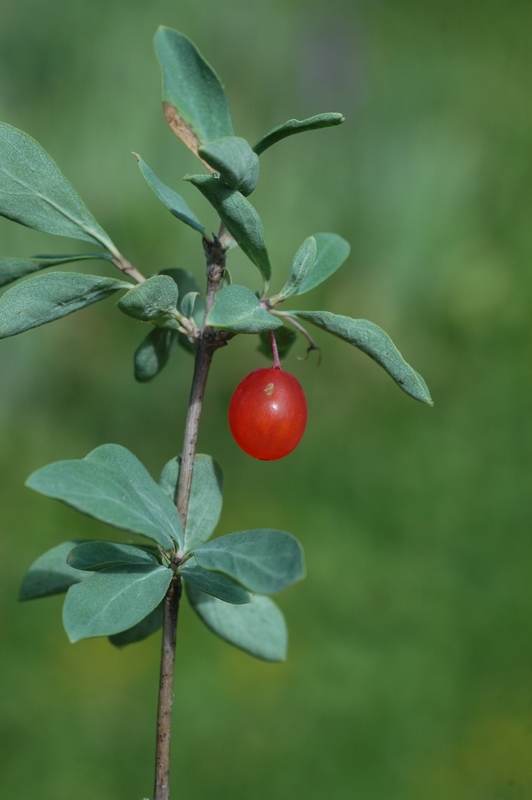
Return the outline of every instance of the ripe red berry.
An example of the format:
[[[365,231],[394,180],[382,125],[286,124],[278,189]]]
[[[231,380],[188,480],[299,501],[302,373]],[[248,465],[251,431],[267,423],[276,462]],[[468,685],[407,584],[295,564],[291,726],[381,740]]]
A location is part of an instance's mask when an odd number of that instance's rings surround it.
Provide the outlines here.
[[[293,375],[276,367],[268,368],[258,368],[244,378],[236,388],[231,399],[229,407],[229,423],[232,434],[236,442],[248,455],[261,460],[277,460],[289,454],[299,443],[305,430],[307,419],[307,403],[302,387]]]

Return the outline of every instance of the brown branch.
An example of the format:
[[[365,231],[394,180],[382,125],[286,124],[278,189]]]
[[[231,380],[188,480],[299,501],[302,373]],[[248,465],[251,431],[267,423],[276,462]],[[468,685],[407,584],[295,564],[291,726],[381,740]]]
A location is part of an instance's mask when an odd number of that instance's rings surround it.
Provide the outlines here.
[[[169,800],[169,782],[171,726],[176,639],[179,605],[182,589],[180,576],[176,574],[171,583],[164,602],[161,662],[158,709],[154,800]],[[186,525],[202,405],[209,370],[215,350],[226,342],[204,323],[196,344],[196,357],[182,450],[176,502],[184,530]],[[205,238],[203,242],[207,261],[207,286],[205,320],[214,302],[225,267],[225,251],[216,238],[212,243]],[[177,569],[183,556],[183,551],[177,551],[173,560],[173,568]]]
[[[163,612],[163,628],[158,706],[154,800],[169,800],[169,777],[170,755],[171,721],[173,698],[173,680],[175,661],[176,640],[179,605],[182,589],[181,579],[176,575],[172,580],[164,601]]]
[[[208,374],[214,351],[211,346],[207,345],[203,338],[198,340],[193,381],[185,429],[184,443],[182,451],[176,504],[182,521],[183,529],[185,529],[192,479],[202,404]]]

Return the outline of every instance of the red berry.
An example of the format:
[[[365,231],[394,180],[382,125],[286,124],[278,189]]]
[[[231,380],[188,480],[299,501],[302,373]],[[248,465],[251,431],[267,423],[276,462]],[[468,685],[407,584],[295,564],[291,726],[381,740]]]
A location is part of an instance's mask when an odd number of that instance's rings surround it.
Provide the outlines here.
[[[275,460],[285,457],[299,444],[305,430],[307,419],[307,403],[302,387],[293,375],[275,367],[270,368],[264,367],[255,370],[242,380],[233,393],[229,407],[229,423],[232,434],[236,442],[248,455],[261,460]]]

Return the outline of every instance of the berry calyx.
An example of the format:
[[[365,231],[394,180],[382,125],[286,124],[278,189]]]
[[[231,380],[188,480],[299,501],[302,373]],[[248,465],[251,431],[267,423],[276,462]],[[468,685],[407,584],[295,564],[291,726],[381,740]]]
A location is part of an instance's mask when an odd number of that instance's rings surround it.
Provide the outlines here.
[[[235,389],[229,405],[229,423],[232,434],[236,442],[244,452],[257,459],[270,461],[280,459],[292,452],[299,443],[304,433],[307,420],[307,402],[301,385],[293,375],[276,366],[256,369],[244,378]]]

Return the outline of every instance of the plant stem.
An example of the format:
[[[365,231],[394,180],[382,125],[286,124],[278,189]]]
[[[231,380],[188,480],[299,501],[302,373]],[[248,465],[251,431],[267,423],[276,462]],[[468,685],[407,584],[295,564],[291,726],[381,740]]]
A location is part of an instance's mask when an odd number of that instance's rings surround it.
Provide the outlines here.
[[[185,527],[188,509],[200,418],[204,393],[209,370],[214,352],[211,345],[201,336],[198,340],[193,381],[186,422],[183,448],[181,455],[180,471],[176,503],[184,530]]]
[[[318,367],[321,361],[321,348],[316,343],[312,337],[304,327],[296,319],[285,312],[279,311],[273,308],[268,309],[271,313],[289,321],[306,339],[309,344],[306,357],[302,358],[298,357],[298,360],[306,360],[312,350],[318,350],[318,363],[317,361]]]
[[[179,606],[182,590],[181,578],[177,573],[172,580],[164,601],[160,677],[158,706],[154,800],[169,800],[169,783],[171,726],[176,640]],[[185,530],[191,486],[198,431],[204,391],[213,354],[213,350],[204,339],[199,338],[197,345],[194,374],[185,430],[184,441],[181,459],[177,498],[177,505],[183,526]],[[175,563],[181,554],[179,550],[174,561]]]
[[[132,263],[127,260],[124,256],[117,251],[112,260],[113,263],[125,274],[132,278],[139,283],[143,283],[146,279]]]
[[[179,606],[182,590],[181,578],[177,573],[172,580],[164,601],[162,643],[158,709],[154,800],[169,800],[169,783],[171,724],[176,641]],[[202,403],[210,367],[215,350],[224,344],[204,322],[201,333],[196,342],[196,353],[193,379],[185,429],[177,490],[176,505],[185,531],[192,480]],[[216,238],[213,243],[204,239],[204,248],[207,259],[207,286],[205,320],[214,301],[225,266],[225,251]],[[178,551],[174,557],[174,567],[178,565],[182,552]]]
[[[169,800],[169,775],[170,755],[171,721],[173,698],[173,683],[178,615],[182,586],[180,578],[176,576],[172,581],[165,597],[163,611],[163,629],[158,706],[154,799],[155,800]]]

